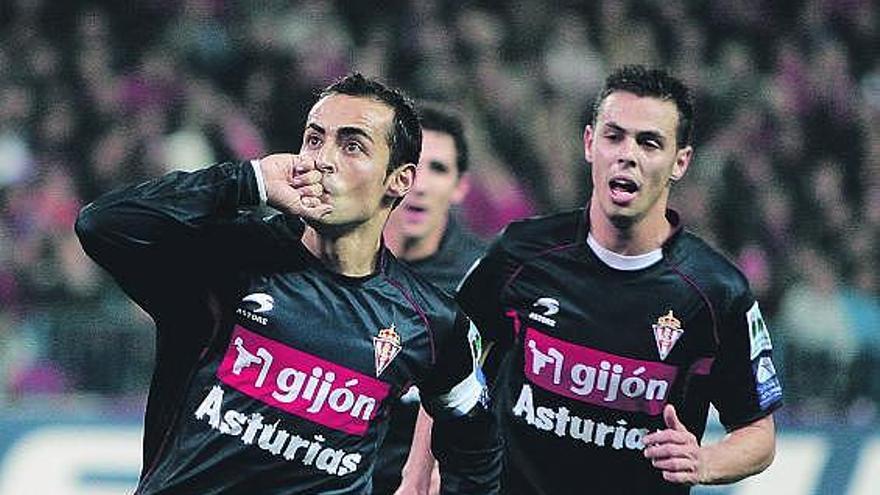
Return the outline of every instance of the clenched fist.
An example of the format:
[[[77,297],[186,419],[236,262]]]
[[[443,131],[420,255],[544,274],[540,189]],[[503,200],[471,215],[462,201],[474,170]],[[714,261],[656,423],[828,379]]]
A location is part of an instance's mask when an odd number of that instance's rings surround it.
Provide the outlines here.
[[[259,161],[266,189],[268,205],[282,212],[306,219],[316,220],[332,211],[333,207],[322,200],[324,193],[321,171],[317,170],[313,160],[293,154],[285,153],[267,155]]]

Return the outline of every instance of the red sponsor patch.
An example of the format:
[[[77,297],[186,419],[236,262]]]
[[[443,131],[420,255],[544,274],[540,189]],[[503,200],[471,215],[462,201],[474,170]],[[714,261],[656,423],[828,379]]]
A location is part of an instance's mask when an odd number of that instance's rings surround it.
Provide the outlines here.
[[[586,403],[613,409],[658,415],[667,401],[669,391],[676,378],[677,368],[663,363],[626,358],[548,336],[530,327],[525,332],[525,348],[524,373],[528,380],[545,390]]]
[[[217,372],[218,379],[239,391],[264,403],[310,421],[350,434],[363,435],[377,412],[380,404],[389,395],[390,385],[377,379],[262,336],[237,325],[233,332],[227,352]]]

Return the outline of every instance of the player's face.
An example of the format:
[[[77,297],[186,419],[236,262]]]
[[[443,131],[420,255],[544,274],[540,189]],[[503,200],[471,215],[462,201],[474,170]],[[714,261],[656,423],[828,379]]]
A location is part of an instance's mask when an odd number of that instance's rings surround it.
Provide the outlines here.
[[[323,172],[322,183],[325,193],[321,199],[333,206],[332,212],[320,218],[322,224],[337,225],[358,224],[373,218],[390,204],[389,200],[407,193],[415,167],[411,164],[399,167],[389,174],[387,168],[391,152],[387,137],[392,131],[394,112],[389,105],[371,98],[334,94],[322,99],[310,110],[306,125],[300,155],[315,160],[317,169]],[[405,178],[408,169],[410,178]]]
[[[467,193],[467,183],[460,178],[457,162],[455,139],[449,134],[433,130],[423,130],[422,149],[413,188],[392,216],[392,221],[405,239],[422,239],[445,227],[450,206],[459,203]]]
[[[628,92],[616,91],[607,96],[600,107],[593,126],[587,126],[584,136],[586,158],[592,165],[593,196],[591,206],[600,208],[603,214],[617,224],[630,225],[646,217],[662,218],[665,213],[671,181],[682,178],[693,154],[690,146],[679,149],[676,143],[676,130],[678,122],[678,112],[674,102],[651,97],[640,97]]]

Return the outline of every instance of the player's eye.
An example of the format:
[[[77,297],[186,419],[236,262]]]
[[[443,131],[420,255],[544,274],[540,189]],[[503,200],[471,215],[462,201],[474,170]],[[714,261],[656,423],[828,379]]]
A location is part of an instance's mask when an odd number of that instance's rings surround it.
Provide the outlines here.
[[[322,142],[321,138],[315,134],[308,134],[305,139],[306,145],[310,148],[316,148],[320,146]]]
[[[646,140],[642,140],[642,145],[648,148],[653,149],[662,149],[662,143],[659,141],[655,139],[644,139]]]
[[[431,161],[429,164],[429,169],[434,172],[441,174],[447,174],[451,171],[450,167],[446,164],[442,162],[436,161]]]
[[[344,143],[344,150],[348,153],[354,154],[363,153],[365,150],[363,146],[357,141],[352,140]]]

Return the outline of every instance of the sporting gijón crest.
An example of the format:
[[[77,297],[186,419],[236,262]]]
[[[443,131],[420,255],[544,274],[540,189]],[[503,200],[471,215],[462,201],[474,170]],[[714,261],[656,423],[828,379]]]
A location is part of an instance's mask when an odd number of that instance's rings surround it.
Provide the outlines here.
[[[652,325],[654,335],[657,347],[661,360],[665,360],[668,355],[685,330],[681,327],[681,322],[673,315],[673,311],[669,310],[667,314],[659,317],[656,323]]]
[[[393,323],[389,328],[381,329],[376,337],[373,337],[376,374],[377,378],[382,373],[402,349],[400,335],[395,331],[395,326]]]

